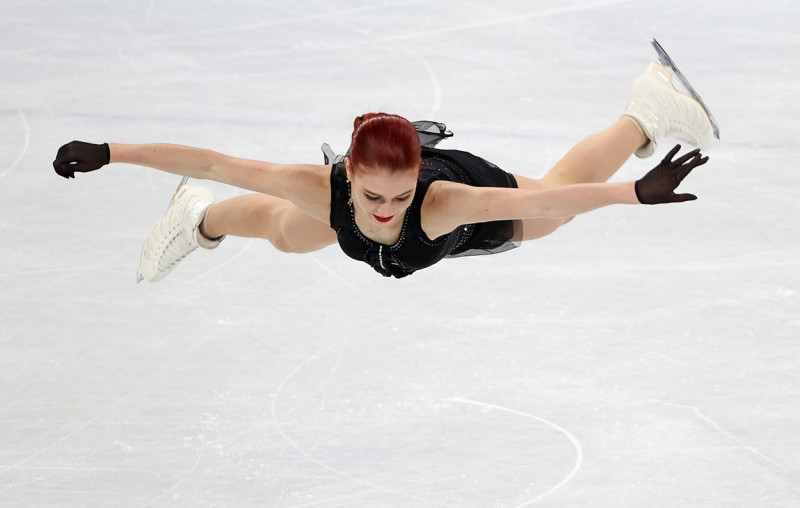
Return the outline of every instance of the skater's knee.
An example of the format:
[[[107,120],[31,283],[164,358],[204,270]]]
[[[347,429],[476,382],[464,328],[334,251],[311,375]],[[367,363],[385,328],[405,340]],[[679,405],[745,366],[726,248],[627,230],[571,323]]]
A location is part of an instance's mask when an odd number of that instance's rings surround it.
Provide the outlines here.
[[[575,217],[574,216],[562,219],[527,219],[522,221],[522,240],[525,241],[537,239],[544,237],[554,232],[564,225],[572,221]]]
[[[271,241],[276,248],[282,252],[291,253],[307,253],[319,250],[337,241],[337,236],[327,223],[322,222],[308,215],[301,210],[294,206],[290,206],[274,217],[276,222],[272,232]]]
[[[274,234],[267,238],[276,250],[285,253],[299,253],[291,244],[286,237],[281,233],[277,233],[279,234]]]
[[[335,234],[331,228],[327,231],[301,230],[293,230],[285,231],[272,235],[269,240],[275,248],[281,252],[286,253],[304,254],[317,251],[334,243],[336,243],[337,239]]]

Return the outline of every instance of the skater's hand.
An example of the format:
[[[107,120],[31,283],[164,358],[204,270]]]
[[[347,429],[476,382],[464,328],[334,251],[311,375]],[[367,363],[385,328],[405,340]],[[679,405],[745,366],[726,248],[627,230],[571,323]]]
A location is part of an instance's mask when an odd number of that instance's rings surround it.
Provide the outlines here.
[[[696,167],[706,163],[709,159],[701,154],[698,148],[673,161],[672,158],[677,154],[682,146],[676,145],[657,166],[650,171],[642,178],[634,183],[636,195],[640,202],[644,204],[655,204],[690,201],[698,198],[692,194],[676,194],[674,191],[685,177]]]
[[[65,178],[74,178],[75,172],[88,172],[96,170],[109,163],[110,157],[110,150],[107,143],[101,144],[93,144],[80,141],[73,141],[64,145],[58,150],[56,158],[53,163],[56,173]]]

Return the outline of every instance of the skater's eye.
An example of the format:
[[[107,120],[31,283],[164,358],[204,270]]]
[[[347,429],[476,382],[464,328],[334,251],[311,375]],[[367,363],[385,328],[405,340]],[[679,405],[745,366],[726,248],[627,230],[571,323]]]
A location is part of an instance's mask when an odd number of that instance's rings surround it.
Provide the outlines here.
[[[365,192],[364,195],[368,200],[373,201],[378,201],[382,199],[380,196],[373,195]],[[394,198],[395,201],[400,202],[404,202],[408,200],[411,196],[411,193],[410,193]]]

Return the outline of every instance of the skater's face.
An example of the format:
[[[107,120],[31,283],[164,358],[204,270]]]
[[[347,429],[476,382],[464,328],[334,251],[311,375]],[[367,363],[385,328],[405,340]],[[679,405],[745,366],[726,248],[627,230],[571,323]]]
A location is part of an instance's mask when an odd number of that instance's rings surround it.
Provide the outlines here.
[[[403,214],[413,200],[419,172],[416,168],[400,171],[391,171],[379,168],[372,168],[368,169],[360,168],[355,173],[347,162],[347,176],[351,183],[351,195],[354,206],[367,217],[377,226],[386,226],[403,221]]]

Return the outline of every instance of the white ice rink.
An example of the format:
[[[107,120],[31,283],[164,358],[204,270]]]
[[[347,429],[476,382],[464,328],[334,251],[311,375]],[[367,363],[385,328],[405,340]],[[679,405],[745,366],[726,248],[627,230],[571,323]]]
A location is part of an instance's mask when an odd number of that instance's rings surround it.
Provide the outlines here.
[[[800,493],[800,3],[793,1],[582,0],[404,1],[133,0],[128,2],[7,0],[0,3],[0,383],[0,507],[178,506],[275,507],[799,507]],[[310,256],[280,254],[264,241],[229,238],[215,251],[194,253],[160,284],[134,282],[141,244],[177,185],[178,177],[122,164],[67,181],[50,167],[58,147],[67,141],[175,142],[268,161],[322,163],[321,142],[346,150],[353,116],[375,109],[446,122],[456,135],[441,147],[470,150],[512,172],[541,176],[576,140],[606,127],[622,113],[631,83],[655,55],[647,41],[656,36],[705,98],[721,126],[722,140],[709,149],[710,160],[681,186],[701,199],[681,205],[612,207],[581,217],[554,235],[500,256],[449,260],[402,280],[386,279],[332,247]],[[672,144],[667,141],[650,160],[631,159],[614,180],[634,180],[658,162]],[[211,183],[220,200],[241,192]]]

